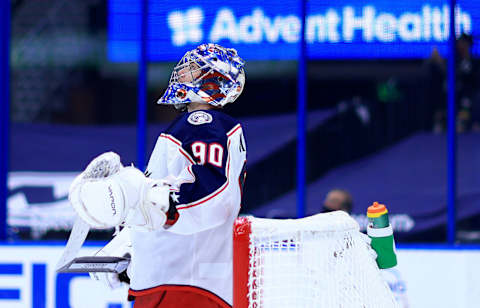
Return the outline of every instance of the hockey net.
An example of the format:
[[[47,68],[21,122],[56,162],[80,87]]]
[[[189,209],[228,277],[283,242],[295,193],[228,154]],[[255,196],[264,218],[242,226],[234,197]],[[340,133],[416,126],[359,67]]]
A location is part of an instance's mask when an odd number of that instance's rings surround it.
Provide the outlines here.
[[[301,219],[282,220],[241,217],[235,222],[234,231],[234,308],[277,308],[290,307],[301,308],[336,307],[347,308],[351,307],[380,308],[398,307],[375,262],[375,255],[367,243],[366,235],[360,233],[358,223],[344,212],[336,212],[317,215]]]

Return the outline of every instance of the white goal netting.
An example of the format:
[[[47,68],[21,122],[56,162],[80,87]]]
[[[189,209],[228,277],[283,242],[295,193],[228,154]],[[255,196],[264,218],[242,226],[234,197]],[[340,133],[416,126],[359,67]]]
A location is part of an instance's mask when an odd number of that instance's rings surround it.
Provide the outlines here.
[[[284,220],[264,219],[249,217],[245,219],[250,225],[249,251],[248,286],[247,304],[240,307],[272,308],[292,307],[296,308],[341,307],[382,308],[397,307],[391,291],[383,279],[375,261],[373,252],[367,243],[364,235],[360,233],[357,222],[341,211],[293,220]]]

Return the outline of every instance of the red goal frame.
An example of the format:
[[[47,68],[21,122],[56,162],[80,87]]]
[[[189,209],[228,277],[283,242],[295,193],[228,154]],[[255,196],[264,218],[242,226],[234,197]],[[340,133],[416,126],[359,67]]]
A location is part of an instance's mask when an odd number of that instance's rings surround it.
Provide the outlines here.
[[[249,258],[250,250],[249,246],[250,242],[251,226],[251,222],[245,217],[241,217],[235,220],[233,231],[233,308],[248,308],[248,289],[249,269],[250,263]]]

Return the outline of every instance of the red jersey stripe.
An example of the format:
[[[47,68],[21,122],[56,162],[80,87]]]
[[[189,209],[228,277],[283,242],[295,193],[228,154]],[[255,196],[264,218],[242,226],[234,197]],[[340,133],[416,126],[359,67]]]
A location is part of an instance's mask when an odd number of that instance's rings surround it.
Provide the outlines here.
[[[228,132],[227,135],[229,137],[236,131],[240,128],[242,127],[240,126],[242,125],[238,124]]]

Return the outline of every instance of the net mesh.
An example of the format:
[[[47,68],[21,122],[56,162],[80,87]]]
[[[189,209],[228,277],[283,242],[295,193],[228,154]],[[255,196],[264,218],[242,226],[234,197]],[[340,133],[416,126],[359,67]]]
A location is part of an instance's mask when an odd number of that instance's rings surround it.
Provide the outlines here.
[[[374,259],[374,255],[363,234],[359,232],[358,224],[344,212],[334,212],[295,220],[281,220],[249,218],[251,224],[248,292],[249,306],[257,308],[304,307],[340,307],[344,308],[351,307],[380,308],[397,307],[389,288],[382,278]]]

